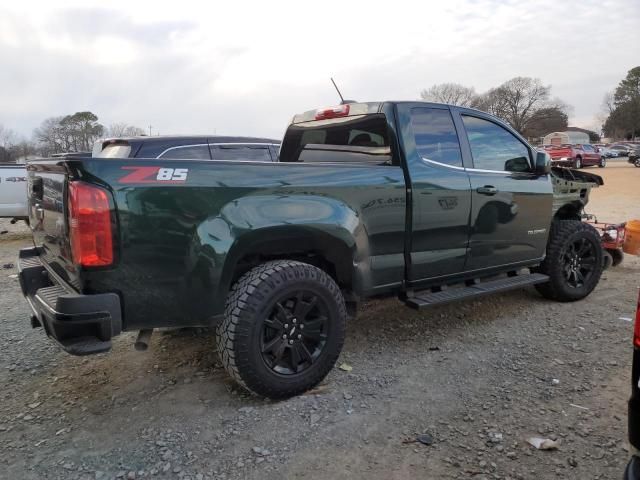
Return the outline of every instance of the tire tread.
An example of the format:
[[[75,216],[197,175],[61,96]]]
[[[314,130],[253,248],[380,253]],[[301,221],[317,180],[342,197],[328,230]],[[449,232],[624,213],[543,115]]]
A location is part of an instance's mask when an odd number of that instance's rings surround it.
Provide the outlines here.
[[[260,265],[245,273],[233,286],[228,296],[223,321],[218,325],[216,338],[219,355],[224,367],[233,379],[241,386],[252,393],[272,398],[286,398],[299,394],[317,384],[329,373],[339,356],[345,335],[346,307],[341,291],[333,279],[321,269],[302,262],[291,260],[273,260]],[[322,366],[313,372],[313,376],[300,382],[292,383],[287,389],[275,388],[257,375],[250,366],[248,355],[251,320],[260,308],[260,302],[286,282],[293,280],[306,280],[318,282],[328,289],[337,304],[340,318],[336,330],[338,348],[328,357]]]

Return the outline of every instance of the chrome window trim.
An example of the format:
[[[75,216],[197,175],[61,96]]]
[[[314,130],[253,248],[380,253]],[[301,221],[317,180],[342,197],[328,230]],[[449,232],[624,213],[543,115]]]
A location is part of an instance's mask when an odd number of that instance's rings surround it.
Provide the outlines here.
[[[436,165],[456,170],[466,171],[468,169],[467,168],[443,163],[429,159],[425,157],[421,157],[423,161]]]
[[[508,171],[502,170],[491,170],[481,169],[469,168],[468,171],[472,171],[482,173],[494,173],[510,175],[513,174],[531,174],[534,173],[529,171],[527,172]]]
[[[268,146],[276,146],[280,144],[267,143],[253,142],[221,142],[219,143],[210,143],[209,145],[215,146],[216,145],[249,145]]]
[[[432,160],[424,157],[421,157],[423,161],[436,165],[456,170],[463,171],[483,173],[501,174],[510,175],[516,173],[523,174],[531,174],[534,172],[519,172],[500,170],[493,170],[481,169],[462,167],[450,165]]]
[[[156,157],[158,159],[162,157],[166,153],[169,151],[183,148],[198,147],[206,146],[229,145],[247,145],[270,146],[281,146],[278,144],[257,142],[259,143],[245,142],[222,142],[218,143],[192,144],[179,145],[167,148]]]

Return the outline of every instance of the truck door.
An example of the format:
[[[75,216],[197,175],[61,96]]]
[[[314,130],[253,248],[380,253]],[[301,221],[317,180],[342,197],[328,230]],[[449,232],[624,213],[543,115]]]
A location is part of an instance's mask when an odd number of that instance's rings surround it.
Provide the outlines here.
[[[468,255],[465,270],[479,270],[523,263],[542,258],[545,251],[552,212],[552,188],[548,174],[536,174],[533,170],[533,151],[524,141],[508,128],[494,119],[479,112],[456,109],[455,117],[461,139],[462,149],[466,164],[472,162],[472,167],[467,169],[471,185],[472,204],[470,221],[471,229]]]
[[[399,103],[397,107],[398,120],[402,133],[401,137],[410,181],[410,231],[405,248],[407,255],[407,279],[414,282],[459,273],[464,269],[469,235],[468,224],[471,205],[470,182],[465,170],[457,132],[448,106],[423,103]]]

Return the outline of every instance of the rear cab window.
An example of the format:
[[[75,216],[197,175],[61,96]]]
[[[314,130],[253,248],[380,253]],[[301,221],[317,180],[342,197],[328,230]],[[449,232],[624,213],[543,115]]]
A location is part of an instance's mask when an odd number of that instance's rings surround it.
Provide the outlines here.
[[[287,130],[280,151],[280,162],[337,163],[370,163],[380,165],[390,165],[395,164],[391,153],[386,115],[379,113],[367,113],[324,119],[312,120],[291,124]]]
[[[131,152],[131,146],[126,142],[116,142],[112,143],[108,143],[106,146],[101,143],[96,144],[92,153],[92,157],[101,158],[128,158]]]

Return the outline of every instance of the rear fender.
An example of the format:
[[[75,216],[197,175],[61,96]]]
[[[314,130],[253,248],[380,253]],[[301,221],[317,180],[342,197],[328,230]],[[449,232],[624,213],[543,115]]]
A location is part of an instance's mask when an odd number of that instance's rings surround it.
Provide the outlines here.
[[[366,231],[355,211],[343,202],[333,198],[300,194],[283,196],[258,195],[239,198],[223,206],[217,216],[209,218],[200,224],[194,237],[190,254],[191,270],[199,285],[207,286],[209,292],[216,292],[205,302],[215,315],[223,312],[227,294],[237,278],[254,264],[274,258],[296,258],[328,268],[342,288],[358,292],[368,287],[370,280],[365,267],[369,249]]]

